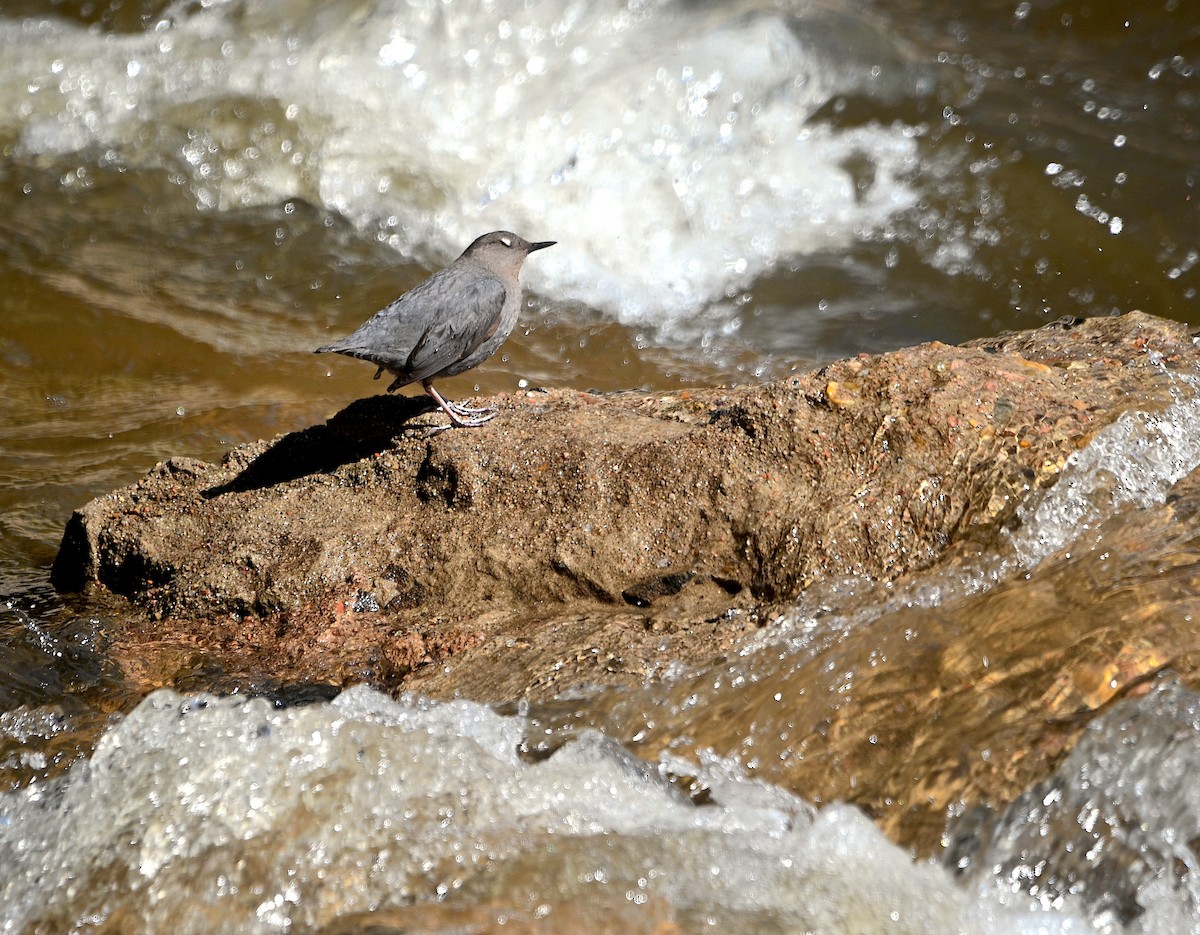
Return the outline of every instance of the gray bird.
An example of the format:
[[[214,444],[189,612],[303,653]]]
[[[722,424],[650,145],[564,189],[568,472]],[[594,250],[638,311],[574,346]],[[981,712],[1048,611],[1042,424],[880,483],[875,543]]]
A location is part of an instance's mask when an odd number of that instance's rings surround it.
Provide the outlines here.
[[[453,425],[464,427],[480,426],[496,416],[496,409],[469,407],[446,400],[433,386],[433,379],[459,374],[479,365],[497,351],[514,329],[522,303],[519,271],[529,253],[551,246],[557,242],[529,242],[510,232],[496,231],[478,237],[455,262],[384,307],[348,337],[315,349],[315,353],[336,352],[377,364],[376,380],[387,370],[397,377],[387,388],[388,393],[418,381],[449,417]]]

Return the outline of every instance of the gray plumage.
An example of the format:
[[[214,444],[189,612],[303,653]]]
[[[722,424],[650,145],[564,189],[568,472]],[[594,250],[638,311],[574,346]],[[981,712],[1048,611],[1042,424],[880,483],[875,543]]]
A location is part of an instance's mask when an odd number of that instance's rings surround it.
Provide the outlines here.
[[[348,337],[317,348],[314,353],[336,352],[377,364],[376,380],[386,369],[396,377],[387,388],[389,392],[418,381],[449,417],[454,426],[479,426],[495,416],[495,410],[468,407],[445,400],[432,385],[433,379],[462,373],[480,364],[497,351],[514,329],[522,304],[519,271],[529,253],[551,246],[556,242],[531,243],[508,231],[495,231],[477,238],[452,265],[438,272],[382,309]]]

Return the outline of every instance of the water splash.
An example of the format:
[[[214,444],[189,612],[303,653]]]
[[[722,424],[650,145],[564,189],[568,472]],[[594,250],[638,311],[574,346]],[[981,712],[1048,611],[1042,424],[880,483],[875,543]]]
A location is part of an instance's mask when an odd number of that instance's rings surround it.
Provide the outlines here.
[[[609,919],[633,906],[648,906],[687,930],[715,924],[724,931],[798,930],[882,932],[1079,932],[1082,926],[1064,914],[1014,912],[970,897],[932,864],[914,864],[853,807],[831,806],[816,812],[789,792],[748,780],[735,766],[715,758],[689,771],[711,796],[699,807],[649,765],[599,733],[590,732],[539,763],[522,762],[514,753],[525,722],[468,702],[442,704],[355,688],[331,702],[279,710],[264,701],[156,692],[102,738],[93,756],[62,779],[0,797],[0,902],[4,931],[55,929],[120,917],[123,931],[269,932],[326,925],[343,916],[424,904],[502,908],[518,918],[585,910],[586,919]]]
[[[1127,701],[1094,721],[1055,774],[1029,789],[998,816],[960,823],[945,862],[965,869],[967,877],[1011,905],[1025,905],[1031,898],[1043,906],[1084,906],[1099,933],[1135,932],[1156,935],[1194,930],[1200,913],[1200,890],[1195,842],[1200,833],[1200,787],[1193,781],[1200,764],[1200,696],[1169,682],[1143,698]]]
[[[839,129],[815,116],[839,94],[895,99],[929,92],[930,77],[912,67],[886,31],[861,18],[814,11],[792,14],[738,5],[531,3],[502,13],[489,2],[360,3],[350,13],[318,3],[261,4],[247,1],[175,6],[144,34],[107,34],[54,20],[0,21],[0,40],[10,52],[0,71],[0,137],[13,138],[23,159],[80,153],[105,165],[161,169],[192,193],[199,208],[220,211],[299,198],[338,212],[405,253],[434,264],[454,256],[483,229],[504,227],[561,241],[555,256],[529,275],[536,290],[605,310],[625,322],[691,341],[727,326],[736,316],[728,301],[787,259],[843,249],[916,204],[917,126],[871,123]],[[86,161],[63,184],[87,186],[90,169]]]
[[[1194,427],[1200,424],[1200,379],[1162,369],[1172,403],[1158,411],[1130,410],[1104,429],[1084,448],[1070,456],[1056,485],[1018,510],[1019,526],[1008,538],[1018,566],[1029,568],[1054,552],[1076,542],[1098,541],[1097,525],[1126,507],[1146,507],[1163,502],[1170,487],[1200,466],[1200,434]]]

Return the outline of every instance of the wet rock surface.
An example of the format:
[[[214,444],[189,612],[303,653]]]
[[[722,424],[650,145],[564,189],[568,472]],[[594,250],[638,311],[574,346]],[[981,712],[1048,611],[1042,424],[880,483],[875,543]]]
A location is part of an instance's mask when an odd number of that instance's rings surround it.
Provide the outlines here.
[[[850,574],[893,582],[994,537],[1032,492],[1053,485],[1067,458],[1127,410],[1166,406],[1174,390],[1169,371],[1196,372],[1199,355],[1186,326],[1134,312],[1123,317],[1067,322],[957,347],[936,344],[847,360],[773,384],[653,395],[538,391],[492,399],[502,415],[484,428],[429,434],[443,419],[422,400],[379,396],[353,402],[324,424],[234,450],[218,465],[179,457],[158,465],[136,484],[92,501],[71,517],[54,570],[56,584],[116,610],[112,650],[132,679],[181,687],[375,684],[385,688],[498,702],[544,701],[597,686],[641,686],[683,666],[712,666],[774,620],[812,585]],[[997,726],[1043,726],[1055,696],[1076,707],[1089,675],[1073,678],[1067,659],[1044,662],[1049,684],[1041,696],[1012,698],[1004,679],[969,678],[970,689],[947,689],[952,638],[926,645],[929,667],[905,654],[901,636],[864,633],[851,639],[896,643],[874,672],[893,701],[869,715],[811,711],[815,755],[786,777],[798,790],[862,802],[897,839],[928,846],[952,799],[1005,794],[1059,756],[1087,719],[1078,717],[1018,767],[977,756]],[[1135,658],[1131,678],[1160,667],[1166,648],[1148,650],[1123,631],[1091,663],[1102,668]],[[921,729],[956,705],[979,723],[980,736],[962,740]],[[885,751],[867,737],[883,733],[894,739]]]

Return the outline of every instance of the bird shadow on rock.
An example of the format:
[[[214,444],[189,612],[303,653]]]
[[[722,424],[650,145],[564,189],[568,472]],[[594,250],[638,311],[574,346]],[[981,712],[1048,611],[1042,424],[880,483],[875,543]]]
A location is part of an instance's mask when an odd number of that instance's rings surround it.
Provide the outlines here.
[[[204,499],[212,499],[227,493],[263,489],[312,474],[331,472],[342,466],[379,453],[390,447],[397,436],[405,432],[429,431],[431,426],[408,424],[412,418],[437,408],[435,403],[426,396],[413,397],[379,395],[354,401],[324,423],[285,435],[256,457],[228,482],[205,490],[201,495]]]

